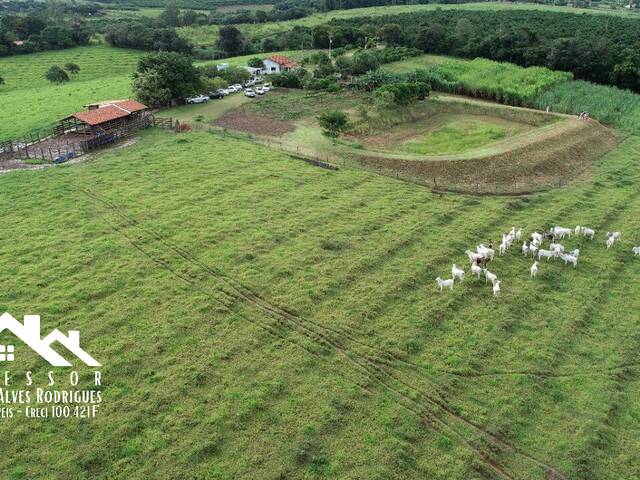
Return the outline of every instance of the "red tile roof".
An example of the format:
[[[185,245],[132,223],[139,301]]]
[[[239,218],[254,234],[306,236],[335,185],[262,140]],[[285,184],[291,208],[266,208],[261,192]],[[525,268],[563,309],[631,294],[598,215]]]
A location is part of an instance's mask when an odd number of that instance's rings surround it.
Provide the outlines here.
[[[104,105],[88,111],[78,112],[71,116],[74,117],[90,125],[98,125],[110,121],[129,116],[131,113],[143,110],[147,108],[146,106],[134,100],[126,100]]]
[[[298,66],[298,64],[293,60],[285,56],[281,55],[275,55],[269,58],[269,60],[271,60],[276,63],[277,63],[282,66],[288,68],[294,68]]]

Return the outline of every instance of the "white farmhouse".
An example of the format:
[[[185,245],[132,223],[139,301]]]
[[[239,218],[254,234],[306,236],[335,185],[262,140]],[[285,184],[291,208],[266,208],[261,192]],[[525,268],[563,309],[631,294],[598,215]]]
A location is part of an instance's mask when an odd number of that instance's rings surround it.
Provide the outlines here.
[[[281,55],[275,55],[262,61],[265,64],[264,73],[269,74],[279,73],[287,71],[294,69],[298,67],[297,63],[291,59],[285,56]]]

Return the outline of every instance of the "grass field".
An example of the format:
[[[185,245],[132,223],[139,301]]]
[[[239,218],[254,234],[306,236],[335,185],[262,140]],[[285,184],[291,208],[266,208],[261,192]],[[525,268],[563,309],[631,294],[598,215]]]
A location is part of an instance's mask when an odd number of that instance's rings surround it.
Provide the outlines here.
[[[405,13],[420,12],[441,9],[490,10],[516,9],[521,10],[550,10],[564,12],[593,14],[629,16],[638,16],[637,12],[631,12],[626,9],[587,9],[568,7],[541,5],[528,3],[523,4],[504,2],[475,2],[477,3],[457,4],[396,5],[340,10],[318,13],[295,20],[257,24],[248,24],[238,25],[239,29],[252,38],[259,39],[271,36],[283,31],[290,30],[296,26],[311,27],[323,24],[335,19],[341,19],[359,17],[391,15]],[[210,26],[182,27],[178,29],[181,36],[198,45],[209,45],[215,43],[218,37],[218,26]]]
[[[464,152],[504,138],[508,135],[505,126],[490,119],[456,118],[450,121],[446,121],[434,130],[409,140],[403,145],[403,149],[409,152],[427,155],[434,155]]]
[[[56,51],[9,57],[0,59],[0,74],[5,78],[5,85],[0,86],[0,98],[2,105],[0,112],[0,139],[16,137],[35,129],[45,129],[58,119],[82,109],[84,104],[100,100],[106,100],[131,97],[131,75],[135,70],[138,58],[143,52],[96,45]],[[63,66],[68,62],[76,63],[80,68],[80,72],[69,83],[54,86],[43,77],[51,65]]]
[[[81,329],[83,346],[103,363],[103,401],[97,419],[89,421],[3,420],[0,431],[8,438],[0,467],[10,479],[277,478],[583,479],[616,480],[640,476],[636,453],[640,447],[637,362],[640,262],[632,257],[630,246],[640,243],[637,210],[640,205],[640,138],[632,137],[594,165],[590,175],[552,192],[516,199],[432,194],[428,189],[359,170],[325,171],[260,146],[210,133],[171,134],[150,131],[135,145],[83,164],[0,176],[0,214],[10,227],[0,239],[0,308],[17,316],[36,312],[43,316],[43,328]],[[464,250],[519,225],[527,231],[557,223],[589,225],[599,231],[595,243],[571,239],[565,244],[582,250],[578,269],[545,262],[535,282],[527,277],[531,261],[514,250],[490,265],[502,280],[502,298],[494,300],[488,285],[468,278],[452,292],[437,293],[434,277],[447,276],[453,262],[466,265]],[[46,382],[47,365],[21,349],[11,375],[30,369],[39,383]],[[606,251],[603,231],[623,230],[622,244]]]

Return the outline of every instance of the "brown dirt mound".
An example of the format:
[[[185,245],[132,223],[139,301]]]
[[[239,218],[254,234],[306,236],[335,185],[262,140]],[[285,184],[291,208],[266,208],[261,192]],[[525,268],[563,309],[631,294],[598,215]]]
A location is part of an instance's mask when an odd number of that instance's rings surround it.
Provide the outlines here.
[[[354,159],[364,166],[400,177],[430,185],[436,189],[483,194],[514,194],[540,191],[563,185],[586,171],[594,160],[600,157],[617,145],[618,139],[614,132],[593,120],[586,122],[577,120],[566,124],[552,135],[541,136],[539,140],[519,146],[509,151],[483,157],[457,160],[420,160],[393,158],[363,154],[359,155]]]
[[[220,127],[259,135],[280,136],[295,129],[295,126],[290,123],[259,115],[233,111],[227,113],[218,119],[212,122],[213,125]]]

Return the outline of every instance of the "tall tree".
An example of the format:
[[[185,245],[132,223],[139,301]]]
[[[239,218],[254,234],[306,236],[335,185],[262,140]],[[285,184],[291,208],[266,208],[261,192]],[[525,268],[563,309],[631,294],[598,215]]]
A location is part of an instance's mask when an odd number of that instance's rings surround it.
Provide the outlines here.
[[[158,52],[145,55],[139,61],[137,70],[134,76],[134,87],[136,96],[142,100],[146,92],[151,91],[154,87],[162,92],[161,99],[167,104],[169,100],[182,98],[192,94],[202,87],[199,71],[193,64],[190,58],[174,52]]]
[[[180,25],[180,11],[178,7],[173,3],[169,3],[161,13],[158,17],[158,23],[163,26],[176,27]]]
[[[229,56],[239,55],[244,49],[245,43],[245,39],[242,33],[234,26],[230,25],[220,27],[219,32],[219,38],[217,42],[217,47]]]
[[[401,26],[396,23],[384,24],[379,30],[378,35],[381,40],[389,45],[397,45],[401,43],[403,35]]]

